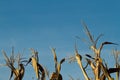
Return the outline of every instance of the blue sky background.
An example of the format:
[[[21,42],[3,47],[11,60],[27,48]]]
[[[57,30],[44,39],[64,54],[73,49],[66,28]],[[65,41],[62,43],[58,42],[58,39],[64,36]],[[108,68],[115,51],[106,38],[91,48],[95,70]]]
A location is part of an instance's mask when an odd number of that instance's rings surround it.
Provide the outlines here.
[[[11,51],[11,47],[13,46],[15,47],[15,51],[16,53],[20,52],[21,53],[28,59],[31,55],[29,48],[33,48],[39,52],[40,62],[43,65],[47,67],[50,72],[50,73],[54,71],[54,67],[53,58],[50,47],[54,47],[56,48],[56,52],[59,60],[64,57],[66,57],[70,55],[74,55],[74,45],[77,40],[77,45],[79,48],[79,52],[83,55],[90,52],[91,55],[92,53],[88,48],[88,46],[84,44],[81,40],[76,39],[75,36],[79,36],[82,38],[86,38],[83,28],[81,24],[81,20],[83,20],[88,26],[90,30],[94,35],[95,36],[100,35],[98,34],[103,33],[104,35],[101,39],[101,41],[110,41],[115,42],[119,44],[120,42],[120,36],[119,38],[120,30],[120,1],[118,0],[102,0],[98,1],[94,0],[44,0],[7,0],[0,0],[0,50],[4,49],[7,53],[9,56]],[[62,69],[61,72],[63,75],[64,80],[68,80],[69,76],[67,75],[72,75],[72,77],[76,79],[79,78],[82,80],[84,80],[83,76],[81,73],[81,71],[78,66],[77,63],[68,64],[68,62],[66,62],[62,65]],[[10,73],[8,68],[6,67],[0,67],[0,80],[8,80],[8,77]],[[32,77],[36,77],[34,75],[33,69],[29,65],[27,68],[26,66],[26,71],[25,76],[23,80],[32,80]],[[110,61],[112,55],[108,53],[110,53],[112,48],[116,47],[119,51],[119,46],[110,46],[105,48],[103,52],[106,52],[110,55],[105,55],[106,60]],[[4,62],[2,53],[0,51],[0,63],[6,63]],[[110,64],[110,66],[114,66],[112,65]]]

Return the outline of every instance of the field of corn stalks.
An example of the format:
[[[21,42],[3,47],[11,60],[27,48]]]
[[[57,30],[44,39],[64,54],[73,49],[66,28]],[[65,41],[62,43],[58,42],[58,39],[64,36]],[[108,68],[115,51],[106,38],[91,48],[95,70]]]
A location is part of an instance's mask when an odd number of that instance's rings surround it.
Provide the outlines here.
[[[15,54],[14,51],[14,47],[12,47],[12,51],[10,56],[8,56],[8,52],[7,54],[5,50],[2,50],[2,54],[4,58],[4,62],[2,63],[0,63],[0,68],[2,67],[6,67],[10,70],[7,71],[10,71],[10,75],[6,75],[6,78],[7,76],[9,80],[23,80],[25,74],[27,74],[25,71],[27,67],[27,66],[31,66],[31,70],[32,69],[35,71],[33,72],[36,77],[33,79],[31,77],[31,80],[47,80],[47,79],[52,80],[64,80],[64,78],[62,74],[61,73],[62,68],[65,68],[61,66],[66,62],[68,63],[66,64],[74,63],[78,64],[79,68],[80,68],[80,72],[78,72],[84,74],[80,76],[84,76],[84,80],[120,80],[119,77],[119,72],[120,68],[119,61],[119,56],[120,52],[116,49],[114,49],[113,48],[112,53],[114,57],[115,64],[112,64],[112,67],[107,63],[106,62],[103,58],[104,55],[101,55],[102,51],[106,45],[107,46],[112,45],[116,46],[119,44],[109,41],[104,41],[99,43],[101,44],[98,44],[99,39],[104,35],[102,34],[98,35],[95,39],[89,30],[86,24],[83,21],[83,27],[85,31],[86,35],[88,38],[87,40],[82,38],[79,36],[75,37],[78,39],[79,39],[85,43],[89,44],[88,48],[89,47],[91,49],[94,54],[95,55],[88,54],[90,53],[85,54],[85,57],[83,57],[78,49],[78,45],[76,42],[74,45],[74,55],[73,55],[69,57],[64,56],[62,59],[58,60],[58,56],[56,54],[56,50],[55,48],[51,48],[51,52],[53,56],[54,66],[54,71],[51,73],[48,72],[50,71],[39,62],[39,52],[36,50],[32,48],[30,49],[31,53],[31,57],[29,58],[25,58],[24,55],[19,54]],[[73,78],[72,75],[67,75],[69,76],[69,80],[77,80]],[[92,71],[89,71],[94,75],[91,77],[87,70],[88,68]],[[116,75],[112,76],[113,72]],[[86,65],[83,65],[83,63],[86,63]],[[1,74],[1,70],[0,72]],[[79,80],[81,80],[80,78]]]

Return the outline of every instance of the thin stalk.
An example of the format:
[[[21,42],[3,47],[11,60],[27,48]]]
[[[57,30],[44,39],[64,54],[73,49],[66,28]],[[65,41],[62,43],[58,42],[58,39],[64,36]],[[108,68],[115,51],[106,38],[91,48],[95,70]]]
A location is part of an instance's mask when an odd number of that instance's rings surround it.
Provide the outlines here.
[[[79,66],[81,69],[85,78],[85,80],[90,80],[82,64],[81,59],[82,61],[82,56],[78,54],[77,50],[76,52],[76,59],[79,65]]]

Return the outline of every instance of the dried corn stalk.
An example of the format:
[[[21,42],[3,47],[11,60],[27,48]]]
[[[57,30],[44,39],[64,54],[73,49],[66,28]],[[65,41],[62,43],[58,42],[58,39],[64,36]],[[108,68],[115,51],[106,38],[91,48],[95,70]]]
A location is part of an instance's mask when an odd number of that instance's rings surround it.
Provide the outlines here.
[[[23,78],[25,70],[23,65],[22,62],[19,59],[20,63],[18,63],[18,68],[15,68],[14,63],[15,63],[14,52],[12,51],[12,55],[10,56],[10,58],[6,55],[6,52],[4,50],[2,51],[4,58],[6,62],[6,66],[8,66],[10,69],[11,70],[11,74],[9,80],[11,80],[12,77],[14,73],[14,80],[22,80]],[[19,58],[20,59],[20,58]]]
[[[31,49],[33,55],[32,56],[29,60],[26,65],[28,65],[31,61],[32,63],[32,65],[36,75],[37,79],[45,80],[45,72],[43,66],[40,64],[39,64],[38,60],[39,62],[38,52],[33,49]],[[40,78],[40,74],[41,72],[41,76]]]
[[[56,53],[54,48],[52,48],[52,52],[54,57],[55,68],[55,72],[53,72],[50,78],[50,80],[62,80],[62,75],[60,73],[61,69],[61,65],[64,61],[65,63],[65,58],[61,59],[60,63],[59,61],[58,63]]]

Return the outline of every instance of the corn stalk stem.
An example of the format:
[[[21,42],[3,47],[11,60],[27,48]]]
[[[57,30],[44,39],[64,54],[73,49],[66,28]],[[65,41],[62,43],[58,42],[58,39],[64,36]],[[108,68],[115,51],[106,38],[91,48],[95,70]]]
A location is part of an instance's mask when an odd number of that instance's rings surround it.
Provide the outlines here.
[[[85,80],[90,80],[84,68],[83,68],[81,60],[76,57],[78,63],[80,68],[81,68],[82,71],[85,78]]]

